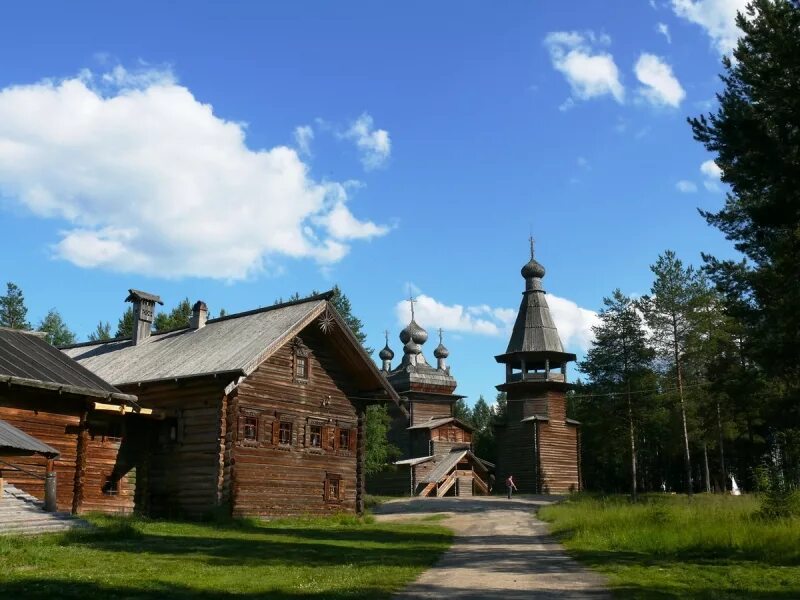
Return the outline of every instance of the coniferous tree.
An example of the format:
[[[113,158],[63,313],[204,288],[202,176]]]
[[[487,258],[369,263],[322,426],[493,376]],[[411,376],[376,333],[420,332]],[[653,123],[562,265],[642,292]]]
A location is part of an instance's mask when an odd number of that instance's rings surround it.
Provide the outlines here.
[[[668,367],[674,371],[675,383],[677,390],[681,420],[685,466],[686,490],[688,495],[693,494],[693,483],[684,375],[684,354],[691,324],[691,315],[699,294],[697,280],[697,273],[692,266],[686,267],[673,251],[669,250],[660,255],[651,269],[656,278],[651,287],[651,295],[643,297],[640,305],[651,330],[656,352]]]
[[[188,297],[180,301],[177,306],[171,309],[169,313],[159,312],[154,321],[154,330],[157,332],[162,332],[188,326],[192,313],[192,305]]]
[[[75,334],[67,326],[59,312],[53,307],[47,314],[38,325],[38,330],[46,333],[45,340],[56,347],[75,343],[76,338]]]
[[[800,170],[800,5],[792,0],[753,0],[736,21],[743,34],[730,58],[723,57],[723,91],[717,95],[719,104],[717,112],[689,120],[695,138],[714,154],[723,182],[731,186],[722,210],[701,212],[709,224],[721,230],[744,256],[742,261],[722,260],[704,254],[706,269],[723,295],[728,313],[740,322],[742,350],[741,375],[750,370],[751,378],[744,382],[753,397],[753,385],[762,385],[755,397],[763,399],[761,410],[748,404],[747,437],[752,455],[758,446],[757,420],[764,420],[760,437],[792,440],[800,430],[800,310]],[[783,453],[798,454],[800,448],[785,447]],[[769,435],[768,429],[782,430],[783,436]]]
[[[30,324],[27,320],[27,308],[25,305],[23,293],[19,287],[12,282],[8,282],[6,294],[0,297],[0,326],[15,329],[19,329],[30,330]]]
[[[111,339],[111,327],[109,322],[99,321],[94,331],[90,333],[88,337],[89,341],[105,341]]]
[[[133,336],[133,330],[134,320],[133,307],[128,306],[118,321],[115,337],[130,338]]]
[[[480,395],[472,410],[472,421],[475,428],[473,435],[473,447],[476,455],[491,462],[495,462],[496,458],[496,447],[493,426],[494,416],[491,408],[482,395]]]
[[[617,395],[624,398],[624,412],[628,427],[627,433],[630,459],[630,496],[635,502],[637,498],[637,451],[636,444],[639,415],[634,405],[633,392],[638,391],[650,372],[654,356],[654,350],[649,346],[642,319],[633,300],[616,288],[610,297],[604,298],[604,308],[600,313],[600,323],[593,327],[595,341],[585,358],[579,365],[579,369],[589,377],[592,384],[605,391],[611,403]]]

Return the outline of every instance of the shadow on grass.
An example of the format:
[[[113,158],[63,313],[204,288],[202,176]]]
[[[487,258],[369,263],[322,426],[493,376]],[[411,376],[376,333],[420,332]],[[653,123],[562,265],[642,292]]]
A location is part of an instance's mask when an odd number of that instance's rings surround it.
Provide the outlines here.
[[[237,593],[233,592],[200,590],[180,585],[157,582],[150,584],[144,582],[137,587],[109,586],[91,582],[49,579],[40,578],[13,582],[0,582],[0,598],[14,598],[30,600],[76,599],[87,600],[98,598],[113,598],[129,600],[188,600],[192,599],[203,600],[254,600],[258,599],[281,600],[296,600],[300,598],[327,600],[347,600],[385,598],[389,595],[383,590],[376,588],[361,588],[357,591],[347,592],[333,592],[329,590],[318,593],[312,593],[300,591],[294,593],[283,590],[267,590],[255,593]]]
[[[451,539],[449,534],[415,530],[406,532],[372,527],[366,528],[342,528],[286,527],[252,524],[245,521],[229,528],[207,527],[209,535],[202,535],[204,525],[188,534],[142,531],[132,525],[120,525],[88,531],[75,531],[64,534],[60,545],[73,546],[112,553],[117,552],[182,557],[214,566],[237,565],[303,567],[317,567],[356,564],[363,566],[379,565],[411,567],[426,566],[432,563],[431,554],[448,544]]]

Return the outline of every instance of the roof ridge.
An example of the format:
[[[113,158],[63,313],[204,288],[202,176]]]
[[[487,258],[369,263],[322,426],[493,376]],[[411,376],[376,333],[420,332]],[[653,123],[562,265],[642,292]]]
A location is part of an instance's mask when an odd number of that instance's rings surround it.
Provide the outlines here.
[[[270,311],[309,302],[324,300],[331,300],[334,295],[333,289],[328,291],[295,300],[284,302],[261,308],[230,314],[212,319],[208,319],[206,323],[213,323]],[[162,334],[167,332],[158,332]]]
[[[304,303],[322,300],[331,300],[334,295],[333,289],[328,291],[295,300],[280,303],[268,306],[230,314],[212,319],[207,319],[206,324],[210,324],[261,313],[279,309]],[[98,340],[81,342],[62,346],[58,346],[58,349],[63,350],[81,347],[98,345],[127,340],[132,338],[128,336],[123,337],[117,337],[106,340]],[[152,333],[153,336],[171,333],[178,331],[191,329],[189,325],[162,331],[156,331]]]

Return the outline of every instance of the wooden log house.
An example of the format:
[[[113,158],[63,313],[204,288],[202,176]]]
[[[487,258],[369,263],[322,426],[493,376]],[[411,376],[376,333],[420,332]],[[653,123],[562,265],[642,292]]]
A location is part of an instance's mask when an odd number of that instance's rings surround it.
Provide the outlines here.
[[[165,419],[137,429],[134,445],[138,446],[136,508],[148,514],[198,517],[216,511],[237,516],[267,516],[364,510],[365,411],[368,404],[382,402],[399,403],[399,397],[378,370],[330,302],[332,293],[209,320],[204,302],[194,304],[190,327],[152,335],[150,330],[158,297],[131,289],[128,300],[134,303],[135,330],[133,338],[80,344],[63,349],[68,355],[126,392],[137,395],[141,407],[163,412]]]
[[[414,319],[413,299],[411,303],[412,321],[399,333],[405,355],[396,369],[390,366],[395,353],[388,346],[388,331],[386,344],[379,354],[382,361],[382,371],[387,380],[402,398],[402,405],[390,407],[390,423],[389,441],[402,452],[401,459],[369,479],[370,490],[380,494],[396,494],[430,496],[487,494],[489,490],[489,474],[494,465],[475,456],[472,450],[473,428],[453,416],[453,404],[464,396],[454,394],[457,383],[446,363],[449,352],[442,342],[440,329],[440,343],[434,351],[437,367],[427,364],[422,348],[429,335]]]
[[[123,443],[125,432],[124,412],[137,412],[136,396],[122,392],[50,345],[38,333],[0,328],[0,420],[9,426],[4,428],[10,441],[0,449],[0,470],[5,481],[48,503],[48,508],[76,513],[92,511],[129,512],[134,509],[135,470],[131,468],[132,457]],[[14,428],[34,439],[37,444],[12,435]],[[51,499],[45,490],[48,485],[54,488]]]
[[[567,363],[576,359],[575,355],[564,351],[557,329],[552,318],[542,285],[545,269],[534,257],[533,239],[531,242],[531,260],[523,266],[521,273],[526,282],[523,297],[506,352],[495,357],[496,361],[505,365],[506,374],[504,383],[495,387],[507,395],[506,421],[495,426],[498,453],[497,464],[498,481],[504,481],[509,474],[513,475],[519,491],[530,493],[564,493],[581,490],[580,461],[580,431],[578,422],[566,416],[566,393],[570,387],[567,381]]]

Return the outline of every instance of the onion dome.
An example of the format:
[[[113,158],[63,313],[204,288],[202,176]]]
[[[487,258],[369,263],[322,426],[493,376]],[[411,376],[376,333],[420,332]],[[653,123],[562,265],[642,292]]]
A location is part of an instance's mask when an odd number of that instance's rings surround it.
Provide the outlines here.
[[[538,278],[543,278],[545,274],[545,268],[537,261],[532,257],[529,262],[524,265],[521,270],[521,274],[525,279]]]
[[[411,322],[401,331],[399,337],[403,344],[409,344],[411,341],[414,345],[423,344],[427,341],[428,335],[427,331],[417,324],[415,320],[412,318]]]
[[[388,345],[388,338],[387,342],[383,349],[379,353],[379,358],[384,361],[391,361],[394,357],[394,353]]]
[[[439,345],[435,349],[433,353],[435,358],[440,359],[446,359],[449,355],[449,351],[443,344],[442,338],[443,332],[441,328],[439,330]]]
[[[420,345],[419,345],[413,341],[408,341],[404,346],[404,353],[408,355],[417,355],[421,354],[422,350]]]

